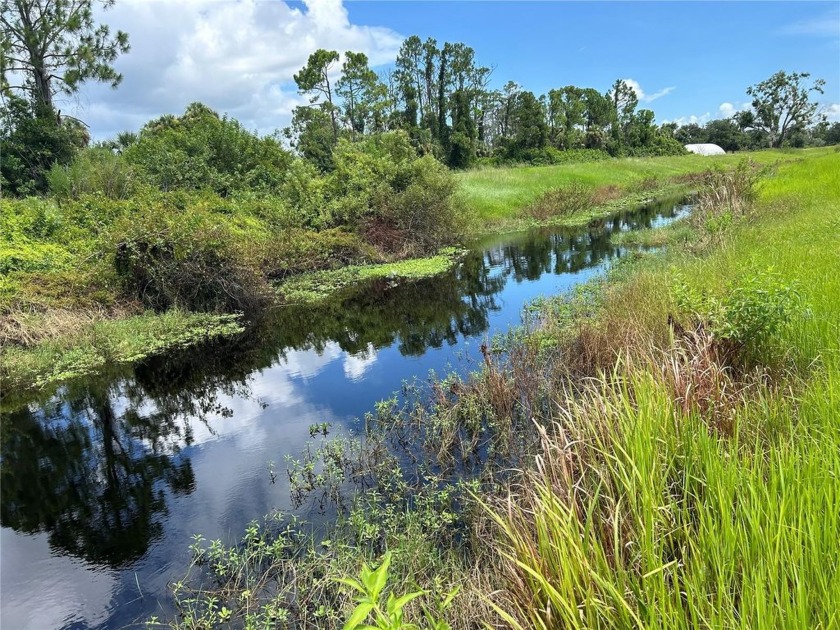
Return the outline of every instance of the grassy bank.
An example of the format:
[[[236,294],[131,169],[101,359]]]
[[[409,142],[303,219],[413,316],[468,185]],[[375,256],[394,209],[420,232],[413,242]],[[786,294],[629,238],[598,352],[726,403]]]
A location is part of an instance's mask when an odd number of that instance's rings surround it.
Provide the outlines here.
[[[585,223],[593,218],[657,197],[670,196],[677,192],[695,187],[696,183],[688,176],[718,167],[730,168],[746,158],[765,165],[829,153],[832,148],[802,151],[758,151],[710,157],[694,155],[645,158],[628,158],[586,163],[528,167],[524,166],[477,169],[459,174],[459,183],[466,205],[476,214],[481,230],[520,229],[539,221],[525,211],[536,203],[547,192],[576,185],[584,186],[592,195],[591,202],[585,211],[552,217],[553,221],[571,225]]]
[[[279,196],[238,194],[230,197],[187,191],[158,192],[139,188],[127,199],[112,199],[97,193],[51,199],[0,200],[0,271],[0,377],[5,391],[56,383],[59,375],[86,373],[101,361],[89,361],[83,349],[89,337],[111,336],[110,345],[130,347],[145,337],[130,338],[156,314],[168,311],[214,314],[252,312],[283,303],[299,304],[322,300],[356,281],[380,276],[408,279],[440,273],[453,263],[450,249],[436,253],[440,245],[463,240],[471,234],[523,228],[541,224],[579,225],[651,198],[696,187],[696,174],[715,164],[734,165],[733,155],[711,160],[697,156],[615,160],[548,167],[526,167],[477,170],[458,175],[460,201],[447,174],[419,159],[402,162],[396,172],[380,146],[347,153],[347,166],[323,180],[306,180],[326,201],[324,207],[314,208],[310,190],[301,197],[294,192],[304,184],[292,182]],[[370,153],[382,161],[376,166],[395,181],[387,185],[355,164]],[[826,154],[814,150],[794,153],[762,152],[752,156],[764,163]],[[196,324],[188,336],[198,340],[218,333],[199,316],[192,319],[174,318]],[[346,191],[360,188],[373,187],[363,199]],[[159,338],[184,339],[185,329]],[[331,227],[343,215],[356,217],[351,221]],[[407,189],[400,188],[405,177],[417,179]],[[102,320],[124,321],[119,325],[103,326]],[[63,368],[50,370],[45,357]]]
[[[439,275],[452,268],[464,251],[453,247],[441,249],[436,255],[427,258],[402,260],[389,263],[359,266],[353,265],[336,270],[311,272],[294,276],[278,285],[277,290],[284,304],[315,304],[330,298],[343,289],[357,283],[375,279],[383,278],[398,282],[415,280]]]
[[[840,564],[836,551],[840,530],[840,275],[840,153],[822,152],[782,166],[757,184],[716,178],[700,196],[700,211],[685,242],[616,270],[608,280],[539,304],[531,324],[495,341],[480,371],[466,378],[449,377],[409,394],[406,404],[386,400],[367,418],[365,442],[322,440],[288,471],[300,499],[327,489],[344,513],[326,545],[256,526],[237,547],[196,544],[197,571],[176,590],[185,617],[170,624],[181,628],[238,617],[260,623],[277,619],[328,627],[342,626],[356,606],[354,588],[340,578],[358,577],[363,561],[377,565],[390,550],[390,579],[372,580],[362,571],[369,599],[386,609],[386,595],[419,594],[404,607],[406,620],[430,627],[441,617],[454,628],[471,628],[480,620],[494,627],[647,628],[743,627],[830,628],[840,623]],[[341,499],[343,490],[355,483],[367,491]]]

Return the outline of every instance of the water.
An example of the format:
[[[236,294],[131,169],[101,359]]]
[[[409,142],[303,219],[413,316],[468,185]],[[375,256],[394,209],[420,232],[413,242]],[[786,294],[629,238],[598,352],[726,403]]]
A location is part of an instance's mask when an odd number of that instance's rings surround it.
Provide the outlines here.
[[[190,559],[188,546],[194,533],[230,541],[238,539],[247,523],[275,509],[291,509],[283,456],[297,456],[310,438],[309,425],[329,421],[334,432],[353,430],[356,419],[413,377],[474,368],[485,338],[520,322],[523,307],[535,298],[567,291],[629,252],[610,244],[611,232],[663,225],[689,211],[685,204],[660,203],[578,230],[544,230],[501,237],[477,244],[456,269],[440,277],[401,285],[383,279],[356,289],[323,308],[284,308],[241,338],[148,360],[133,367],[70,384],[19,410],[4,414],[2,427],[0,565],[3,628],[139,628],[148,616],[172,614],[166,583],[182,577]],[[316,523],[325,517],[310,507],[297,512]],[[272,484],[267,462],[276,462],[277,482]]]

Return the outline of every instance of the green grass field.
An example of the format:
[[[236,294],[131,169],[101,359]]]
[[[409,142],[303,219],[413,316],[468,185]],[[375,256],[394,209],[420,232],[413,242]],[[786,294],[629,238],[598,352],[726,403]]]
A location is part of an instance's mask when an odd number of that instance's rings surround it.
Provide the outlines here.
[[[795,290],[799,297],[793,314],[774,333],[757,364],[773,367],[770,377],[754,373],[726,376],[699,356],[654,350],[645,362],[627,358],[591,392],[570,402],[558,393],[558,408],[570,409],[545,442],[543,474],[533,474],[532,485],[515,499],[516,507],[498,513],[499,543],[509,591],[503,609],[511,624],[523,627],[746,628],[832,628],[840,626],[840,275],[840,152],[816,152],[807,159],[782,166],[762,185],[753,220],[739,224],[722,244],[701,257],[678,249],[608,290],[599,324],[613,330],[629,327],[643,352],[647,339],[667,338],[666,317],[678,309],[668,290],[679,276],[699,292],[719,296],[761,274]],[[712,409],[685,403],[703,385]]]
[[[661,186],[672,178],[718,166],[731,166],[746,158],[765,164],[797,159],[807,155],[821,155],[834,149],[815,149],[799,151],[763,151],[708,157],[694,155],[650,158],[629,158],[586,163],[531,167],[519,166],[479,169],[464,172],[458,175],[460,186],[466,205],[476,213],[480,222],[490,225],[514,218],[525,207],[549,189],[565,186],[575,182],[581,182],[593,188],[612,186],[620,187],[626,193],[647,180],[655,180]]]

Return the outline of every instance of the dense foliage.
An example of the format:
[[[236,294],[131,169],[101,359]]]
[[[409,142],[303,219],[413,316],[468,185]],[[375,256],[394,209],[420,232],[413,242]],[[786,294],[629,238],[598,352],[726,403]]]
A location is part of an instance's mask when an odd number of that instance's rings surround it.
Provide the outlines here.
[[[382,80],[369,68],[366,55],[347,51],[341,66],[338,51],[317,50],[295,79],[301,94],[308,96],[311,104],[297,108],[286,134],[302,156],[322,171],[333,168],[332,151],[342,137],[353,139],[387,130],[404,129],[419,152],[431,154],[454,169],[470,168],[478,158],[547,164],[568,161],[562,151],[594,150],[607,155],[669,155],[682,153],[682,147],[654,124],[653,111],[637,110],[638,98],[627,82],[619,80],[604,94],[594,89],[568,86],[538,96],[509,81],[501,91],[489,89],[491,70],[476,63],[474,50],[462,43],[438,45],[437,40],[411,36],[404,41],[392,69]]]
[[[446,168],[430,156],[419,156],[404,132],[387,132],[352,142],[342,138],[334,151],[334,168],[325,174],[282,148],[275,138],[263,138],[195,103],[180,117],[166,117],[148,124],[137,137],[124,137],[118,146],[100,146],[80,151],[66,165],[56,161],[39,185],[49,187],[54,197],[0,200],[0,270],[5,274],[0,285],[0,321],[6,341],[26,345],[34,341],[24,333],[16,314],[27,312],[47,314],[52,309],[168,310],[173,308],[215,312],[251,311],[276,298],[271,283],[297,273],[427,254],[460,238],[466,216],[454,203],[455,180]]]

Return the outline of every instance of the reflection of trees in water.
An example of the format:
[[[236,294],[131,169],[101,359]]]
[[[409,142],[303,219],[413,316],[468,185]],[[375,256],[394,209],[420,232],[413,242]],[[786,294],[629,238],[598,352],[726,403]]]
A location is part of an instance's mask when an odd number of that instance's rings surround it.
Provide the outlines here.
[[[118,413],[111,391],[93,388],[71,402],[57,401],[35,412],[25,408],[4,416],[1,472],[2,480],[2,525],[26,532],[47,531],[52,546],[88,560],[118,566],[142,556],[152,539],[161,533],[161,516],[166,513],[163,485],[178,493],[190,493],[195,485],[189,459],[176,457],[178,449],[168,439],[174,427],[170,417],[157,413],[141,413],[131,406]]]
[[[472,336],[486,330],[489,324],[488,312],[497,308],[494,297],[504,285],[504,280],[489,277],[479,255],[469,255],[456,270],[436,277],[408,283],[393,283],[384,279],[371,282],[338,299],[315,308],[286,307],[272,324],[283,331],[279,340],[285,348],[322,350],[329,342],[336,342],[342,350],[352,354],[365,351],[370,345],[380,348],[396,344],[403,355],[421,355],[430,347],[441,347],[444,343],[456,344],[460,336]]]
[[[608,218],[596,220],[584,229],[546,229],[528,234],[499,246],[487,249],[484,256],[487,265],[500,269],[500,274],[520,282],[524,280],[534,281],[546,273],[575,273],[589,267],[594,267],[614,257],[621,256],[622,250],[611,243],[610,235],[617,232],[650,228],[658,218],[673,218],[679,210],[679,206],[670,201],[647,206],[639,210]]]
[[[180,450],[193,442],[192,423],[209,415],[230,415],[220,400],[222,395],[250,396],[248,381],[253,372],[271,366],[285,349],[323,349],[332,342],[351,354],[396,344],[403,355],[420,355],[429,348],[456,343],[461,336],[477,336],[488,329],[490,312],[499,308],[496,298],[509,280],[535,280],[545,273],[575,272],[618,254],[608,238],[612,231],[649,227],[657,216],[674,216],[674,206],[669,205],[594,223],[584,230],[529,234],[505,245],[468,254],[456,270],[433,278],[395,285],[386,279],[369,283],[317,308],[286,307],[237,337],[144,360],[132,368],[130,377],[93,379],[69,388],[42,404],[4,412],[0,460],[1,524],[23,532],[47,532],[51,545],[81,558],[118,567],[141,557],[160,531],[167,511],[165,492],[191,493],[195,483],[190,461]]]
[[[428,279],[396,285],[387,280],[377,280],[352,289],[333,301],[316,307],[285,307],[259,334],[272,338],[264,340],[273,348],[324,350],[328,343],[336,342],[342,350],[352,354],[365,352],[370,345],[380,348],[396,344],[403,355],[422,355],[428,348],[457,343],[460,336],[474,336],[486,331],[489,325],[489,312],[498,309],[496,298],[510,278],[516,281],[536,280],[546,273],[572,273],[597,265],[621,253],[611,242],[609,235],[615,231],[650,227],[658,217],[673,217],[677,210],[672,202],[649,206],[637,211],[594,222],[586,228],[575,230],[546,230],[530,233],[500,246],[470,253],[454,271]]]
[[[194,491],[195,481],[190,459],[180,451],[193,442],[193,422],[206,422],[207,414],[230,415],[230,411],[219,402],[222,394],[248,395],[247,381],[220,375],[212,362],[202,361],[200,354],[181,352],[165,359],[148,360],[136,365],[134,377],[114,380],[96,379],[67,387],[44,403],[4,412],[0,468],[2,491],[0,518],[2,525],[26,533],[46,532],[52,547],[96,563],[120,568],[144,555],[151,541],[160,535],[167,511],[166,491],[183,495]]]

